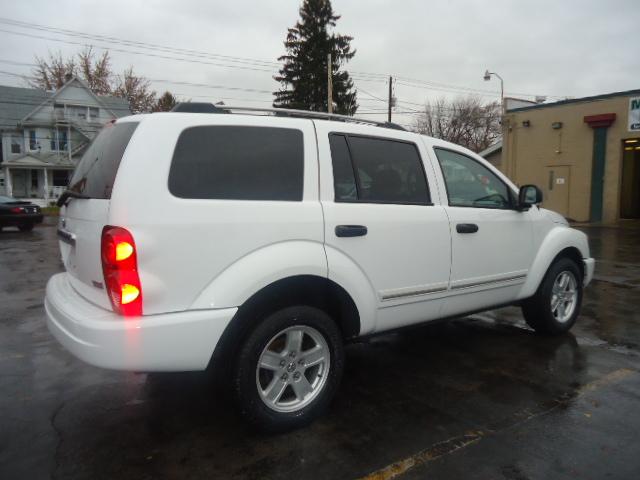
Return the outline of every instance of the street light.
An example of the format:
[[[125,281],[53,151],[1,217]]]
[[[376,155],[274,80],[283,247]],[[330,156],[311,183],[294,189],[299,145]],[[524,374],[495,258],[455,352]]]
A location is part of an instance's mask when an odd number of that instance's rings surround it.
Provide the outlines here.
[[[484,76],[484,81],[488,81],[490,80],[492,75],[497,77],[500,81],[501,89],[501,104],[502,114],[506,113],[505,112],[504,105],[504,86],[502,77],[498,74],[494,72],[490,72],[486,69]]]

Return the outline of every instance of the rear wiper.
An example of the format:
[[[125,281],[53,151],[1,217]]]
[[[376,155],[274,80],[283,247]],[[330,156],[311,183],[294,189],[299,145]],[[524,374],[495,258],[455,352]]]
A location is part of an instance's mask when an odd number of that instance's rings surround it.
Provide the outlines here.
[[[61,207],[65,205],[70,198],[75,198],[86,199],[91,198],[83,194],[69,190],[65,190],[58,199],[57,202],[58,207]]]

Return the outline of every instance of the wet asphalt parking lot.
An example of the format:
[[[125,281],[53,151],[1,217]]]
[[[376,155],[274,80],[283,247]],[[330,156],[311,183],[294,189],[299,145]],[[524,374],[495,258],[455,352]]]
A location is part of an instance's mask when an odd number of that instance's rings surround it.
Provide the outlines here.
[[[307,428],[278,436],[254,433],[238,419],[230,402],[205,373],[149,374],[106,371],[86,365],[65,351],[49,334],[44,320],[43,297],[47,278],[62,269],[55,234],[55,218],[47,218],[45,224],[26,234],[10,228],[0,233],[0,479],[193,479],[199,478],[370,479],[570,479],[640,479],[640,224],[629,224],[621,228],[586,228],[597,264],[595,281],[586,291],[582,314],[570,335],[554,338],[539,337],[526,327],[518,309],[512,307],[372,339],[347,347],[347,363],[342,386],[328,414]]]

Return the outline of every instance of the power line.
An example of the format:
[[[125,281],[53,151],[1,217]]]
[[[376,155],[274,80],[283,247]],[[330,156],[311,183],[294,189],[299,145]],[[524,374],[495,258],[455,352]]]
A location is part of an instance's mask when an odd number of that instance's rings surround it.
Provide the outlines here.
[[[238,65],[231,65],[212,62],[164,55],[157,54],[146,52],[141,52],[109,46],[95,45],[67,40],[60,39],[22,32],[18,32],[0,29],[0,32],[33,38],[58,42],[85,47],[94,47],[99,49],[145,56],[190,63],[194,63],[218,67],[231,68],[246,70],[259,71],[270,73],[276,73],[273,69],[254,68],[254,67]]]
[[[27,29],[33,29],[66,36],[77,37],[143,48],[190,56],[209,58],[253,65],[271,66],[277,66],[281,65],[277,62],[241,57],[217,54],[201,51],[173,47],[143,42],[122,39],[115,37],[103,35],[86,33],[74,30],[64,29],[33,23],[15,20],[4,17],[0,17],[0,23]]]
[[[374,95],[368,92],[361,88],[357,88],[358,91],[361,92],[375,100],[382,102],[386,104],[387,101],[384,99]]]
[[[258,93],[266,93],[270,94],[274,93],[270,90],[257,89],[220,85],[207,84],[172,80],[147,78],[150,82],[171,84],[176,85],[189,86],[201,88],[217,89],[221,90],[238,91]],[[0,74],[27,79],[35,80],[37,78],[29,75],[19,74],[16,73],[0,70]]]
[[[96,46],[96,48],[140,55],[151,56],[164,59],[203,64],[225,68],[235,68],[273,73],[280,64],[272,61],[218,54],[207,52],[123,39],[111,36],[94,34],[17,20],[4,17],[0,17],[0,23],[18,28],[42,31],[59,35],[120,45],[141,49],[190,57],[212,59],[230,63],[216,63],[128,50],[102,46]],[[429,90],[474,93],[487,96],[497,96],[494,91],[459,86],[445,83],[429,81],[401,76],[395,76],[402,85]],[[386,83],[388,74],[369,72],[350,71],[350,74],[354,79],[365,82]],[[84,46],[89,45],[58,38],[45,37],[27,33],[4,30],[0,29],[2,32],[47,40]],[[506,92],[511,95],[528,96],[535,96],[534,94]],[[551,98],[565,98],[560,96],[547,96]],[[235,62],[239,65],[228,65]]]

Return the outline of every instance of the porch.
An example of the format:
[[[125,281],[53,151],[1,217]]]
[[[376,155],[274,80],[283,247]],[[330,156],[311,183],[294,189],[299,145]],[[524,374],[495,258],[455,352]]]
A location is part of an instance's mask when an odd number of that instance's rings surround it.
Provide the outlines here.
[[[56,201],[66,188],[71,175],[74,169],[68,167],[43,167],[39,168],[13,167],[4,167],[4,176],[5,192],[7,196],[22,200],[27,200],[42,207],[45,207]]]

